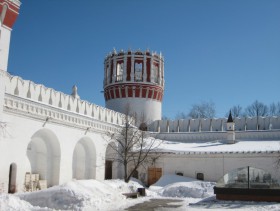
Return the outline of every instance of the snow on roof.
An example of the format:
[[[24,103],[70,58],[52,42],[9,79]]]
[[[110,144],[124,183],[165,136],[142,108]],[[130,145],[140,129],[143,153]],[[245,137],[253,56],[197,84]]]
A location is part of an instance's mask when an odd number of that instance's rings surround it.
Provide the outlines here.
[[[269,141],[267,140],[263,141],[259,141],[239,140],[233,144],[229,144],[224,140],[216,140],[218,141],[206,142],[199,142],[185,143],[170,141],[163,141],[159,147],[159,151],[172,153],[179,154],[203,154],[224,153],[280,153],[280,141]]]

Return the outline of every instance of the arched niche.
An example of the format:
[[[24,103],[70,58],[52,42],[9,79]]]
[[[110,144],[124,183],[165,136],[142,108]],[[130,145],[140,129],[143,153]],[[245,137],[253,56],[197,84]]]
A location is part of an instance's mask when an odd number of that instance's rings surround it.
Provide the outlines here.
[[[60,166],[61,155],[61,151],[59,141],[57,137],[51,130],[47,129],[41,129],[32,136],[30,141],[27,147],[27,156],[29,160],[31,168],[31,174],[39,174],[39,180],[47,180],[47,186],[50,187],[59,184]]]
[[[95,179],[96,177],[96,150],[93,141],[88,137],[84,137],[78,141],[76,145],[73,153],[72,170],[73,178],[80,180],[83,179]]]

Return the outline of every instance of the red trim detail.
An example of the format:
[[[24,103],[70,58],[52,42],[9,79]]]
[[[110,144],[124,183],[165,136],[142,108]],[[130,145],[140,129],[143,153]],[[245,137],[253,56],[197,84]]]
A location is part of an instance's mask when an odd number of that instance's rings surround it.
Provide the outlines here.
[[[133,95],[133,88],[132,87],[128,87],[128,97],[132,97]]]
[[[113,89],[108,90],[110,91],[110,95],[112,99],[116,98],[114,97],[114,93]]]
[[[135,97],[139,98],[140,96],[140,87],[139,86],[135,88]]]
[[[115,88],[116,98],[120,98],[119,91],[119,87],[117,87]]]
[[[157,97],[157,95],[158,91],[156,89],[154,92],[153,99],[156,99]]]
[[[138,85],[140,84],[128,83],[126,84],[118,84],[112,85],[106,88],[105,88],[104,92],[107,93],[107,99],[105,96],[105,100],[108,100],[116,98],[126,98],[130,97],[141,98],[153,99],[161,102],[163,93],[163,88],[160,86],[144,84]],[[140,96],[140,91],[142,88],[142,93]],[[126,88],[128,92],[126,96]],[[120,95],[119,91],[120,89],[121,93]],[[114,93],[114,89],[115,91],[115,96]],[[147,97],[147,93],[148,91],[148,95]]]
[[[4,5],[6,4],[8,5],[6,13],[4,19],[2,23],[5,27],[6,25],[7,27],[12,28],[16,20],[18,15],[19,7],[14,6],[10,1],[2,0],[0,0],[0,11],[1,11],[0,13],[2,13]]]
[[[148,97],[148,98],[152,98],[153,90],[149,90]]]
[[[121,95],[121,97],[125,98],[126,97],[125,88],[126,87],[122,87],[121,90],[122,97]]]

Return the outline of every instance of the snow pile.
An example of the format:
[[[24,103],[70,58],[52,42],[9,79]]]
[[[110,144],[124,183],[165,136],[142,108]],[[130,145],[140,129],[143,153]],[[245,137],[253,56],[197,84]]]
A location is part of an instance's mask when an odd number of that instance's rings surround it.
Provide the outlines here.
[[[68,210],[109,210],[118,208],[118,206],[122,206],[121,202],[125,202],[125,197],[118,191],[111,186],[106,184],[105,182],[101,182],[96,180],[78,180],[76,181],[72,181],[62,185],[53,187],[45,190],[30,193],[18,194],[20,198],[27,201],[33,205],[43,207],[48,207],[53,209]]]
[[[151,186],[156,186],[163,187],[168,185],[171,184],[179,182],[189,182],[198,181],[195,179],[191,178],[182,176],[174,175],[163,175],[156,183]]]
[[[48,208],[44,208],[34,207],[29,203],[15,196],[10,194],[6,194],[2,193],[1,195],[0,193],[0,210],[3,211],[19,211],[17,210],[24,211],[41,211],[45,210],[45,211],[49,210]]]
[[[120,193],[124,193],[137,192],[137,189],[143,187],[143,185],[139,184],[142,182],[135,180],[137,179],[132,179],[128,182],[130,183],[125,183],[124,181],[119,179],[114,179],[116,180],[106,180],[102,182],[107,185],[108,185]]]
[[[203,198],[211,196],[213,196],[213,188],[215,184],[216,183],[201,181],[186,177],[174,175],[165,175],[160,178],[158,182],[151,186],[150,189],[153,190],[157,191],[159,195],[166,197],[175,197],[184,198],[188,197],[195,198]]]
[[[194,182],[181,182],[172,184],[167,186],[163,188],[162,195],[162,196],[169,197],[178,197],[182,198],[183,197],[202,198],[208,197],[213,195],[213,184],[212,184],[209,182],[196,181]]]

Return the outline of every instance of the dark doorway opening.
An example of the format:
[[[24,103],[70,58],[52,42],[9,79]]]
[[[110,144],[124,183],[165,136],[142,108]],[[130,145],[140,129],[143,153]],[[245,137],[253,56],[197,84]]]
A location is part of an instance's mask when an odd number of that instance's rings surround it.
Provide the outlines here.
[[[13,163],[10,165],[9,174],[9,180],[8,193],[12,193],[12,194],[16,192],[16,179],[17,167],[15,163]]]
[[[113,161],[109,160],[106,160],[105,165],[105,180],[112,179],[112,171]]]

